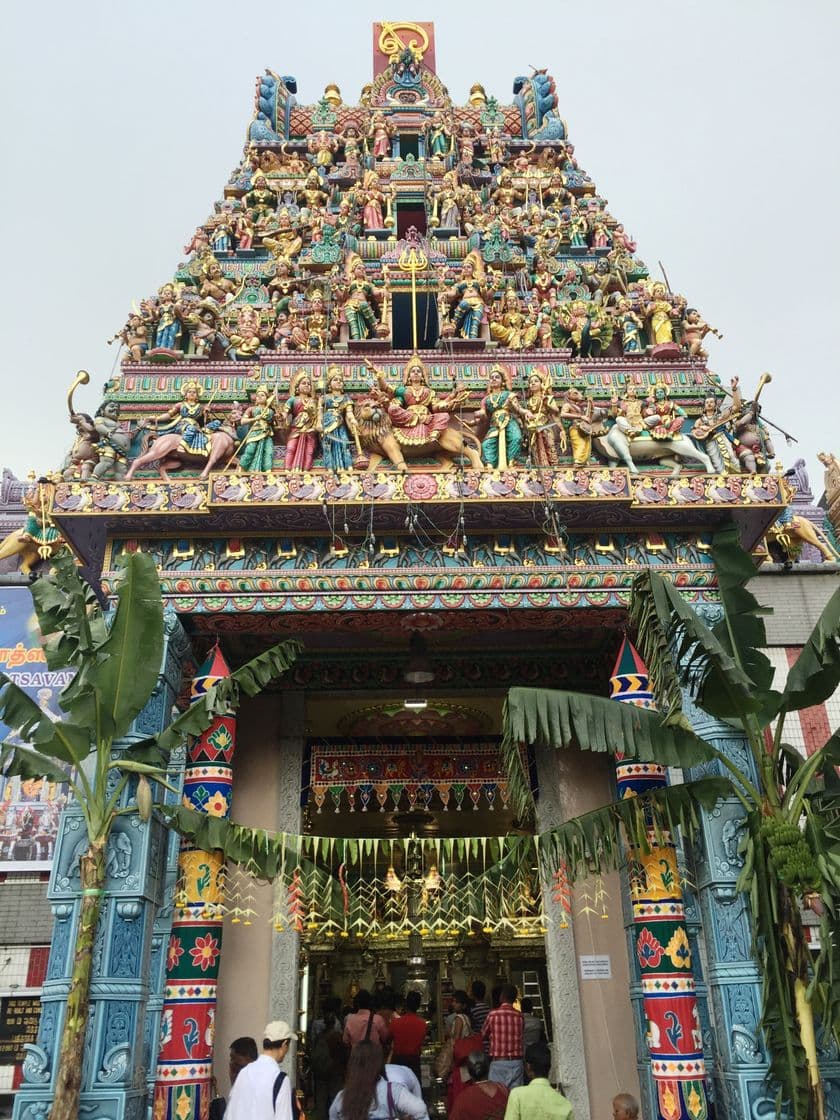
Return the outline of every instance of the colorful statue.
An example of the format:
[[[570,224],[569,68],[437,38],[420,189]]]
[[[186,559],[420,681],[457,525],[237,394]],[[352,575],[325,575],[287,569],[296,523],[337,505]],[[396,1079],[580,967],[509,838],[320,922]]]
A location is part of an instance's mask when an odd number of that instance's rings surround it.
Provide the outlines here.
[[[212,300],[221,305],[231,301],[237,295],[237,286],[234,281],[224,276],[222,267],[212,254],[208,253],[202,258],[201,265],[202,280],[199,289],[202,300]]]
[[[274,275],[269,281],[267,286],[272,302],[278,311],[287,311],[290,303],[295,294],[301,290],[301,283],[295,272],[292,262],[285,258],[281,257],[276,260]]]
[[[278,200],[277,194],[269,186],[265,175],[260,171],[253,176],[251,189],[245,196],[244,201],[252,221],[255,225],[262,219],[272,217],[277,208]]]
[[[509,349],[520,350],[532,347],[536,344],[539,333],[539,325],[522,309],[522,304],[513,287],[508,287],[504,294],[501,307],[498,312],[491,313],[490,330],[491,337]]]
[[[185,310],[183,321],[192,338],[195,357],[209,358],[216,340],[225,341],[219,329],[219,311],[217,305],[211,300],[203,300]]]
[[[23,525],[10,533],[0,542],[0,561],[16,555],[20,558],[19,571],[26,576],[30,575],[33,568],[43,560],[49,559],[63,545],[63,540],[46,515],[50,502],[49,495],[43,491],[52,488],[42,479],[37,486],[27,487],[23,494],[23,502],[27,509],[27,514]]]
[[[122,357],[122,362],[126,363],[132,361],[137,362],[141,361],[148,347],[149,335],[147,320],[140,313],[134,313],[129,318],[123,330],[115,337],[119,337],[125,347],[125,352]],[[109,339],[109,345],[115,339]]]
[[[308,151],[313,154],[315,165],[325,176],[334,164],[334,156],[338,146],[338,141],[336,137],[325,130],[321,130],[308,137],[307,144]]]
[[[719,339],[723,337],[721,333],[703,320],[697,310],[693,308],[688,308],[685,313],[682,332],[682,344],[690,358],[696,358],[704,360],[708,358],[708,352],[702,347],[702,342],[706,334],[710,333]]]
[[[180,337],[181,327],[178,300],[178,292],[174,284],[168,282],[158,290],[157,315],[154,345],[156,349],[164,349],[175,350]]]
[[[564,340],[570,347],[574,355],[582,357],[597,357],[609,344],[611,337],[611,326],[608,315],[601,305],[589,300],[577,299],[557,304],[553,314],[554,322],[559,329],[553,332],[555,344],[563,346]]]
[[[327,371],[327,384],[326,391],[321,399],[321,411],[320,424],[324,465],[327,469],[335,471],[352,469],[353,457],[351,447],[351,434],[356,441],[357,451],[361,451],[358,441],[358,427],[351,399],[344,389],[343,374],[338,366],[330,366]]]
[[[206,408],[201,399],[201,386],[195,381],[187,381],[181,388],[183,400],[181,404],[172,406],[158,419],[153,419],[150,423],[158,437],[175,433],[181,436],[180,447],[198,455],[206,455],[210,444],[204,429]],[[129,478],[133,473],[135,463],[129,473]]]
[[[98,461],[93,469],[93,477],[98,480],[113,479],[121,479],[125,477],[128,467],[127,458],[131,440],[129,433],[120,422],[120,404],[116,401],[110,398],[101,404],[94,417],[93,426],[99,437],[99,441],[96,446]]]
[[[318,419],[319,405],[314,396],[311,376],[307,370],[300,368],[290,382],[290,395],[280,412],[287,430],[285,469],[306,471],[312,468],[318,445]]]
[[[364,173],[360,195],[362,204],[363,222],[366,231],[385,229],[385,220],[382,207],[385,201],[385,196],[380,186],[378,174],[373,170],[369,170]]]
[[[374,159],[382,159],[389,157],[391,146],[390,136],[391,130],[384,115],[378,111],[373,114],[370,124],[368,135],[371,145],[371,149]]]
[[[282,257],[292,261],[301,251],[303,244],[302,239],[292,220],[292,216],[286,206],[277,211],[276,224],[265,226],[261,229],[262,244],[267,248],[278,258]]]
[[[98,434],[92,417],[86,413],[73,411],[69,419],[76,429],[76,436],[62,466],[62,478],[66,481],[80,480],[85,481],[91,478],[95,467],[99,462],[98,441]]]
[[[245,304],[238,309],[233,329],[229,335],[229,344],[227,352],[232,359],[236,360],[246,357],[251,357],[259,351],[263,343],[263,326],[259,310],[250,304]]]
[[[245,471],[270,471],[273,465],[274,453],[274,421],[275,413],[273,406],[274,394],[270,396],[264,387],[258,387],[252,395],[252,404],[243,411],[240,423],[249,428],[237,454],[238,468]]]
[[[344,132],[344,163],[350,167],[358,168],[361,162],[360,141],[359,131],[354,125],[349,125]]]
[[[560,407],[554,397],[552,389],[551,376],[546,370],[536,369],[530,374],[524,414],[524,419],[529,449],[528,455],[530,462],[539,467],[547,467],[556,466],[558,462],[558,442],[561,450],[565,454],[567,447],[566,433],[560,422]]]
[[[591,457],[593,436],[605,431],[603,422],[606,417],[606,411],[594,408],[594,402],[586,397],[582,390],[572,386],[567,392],[560,410],[561,419],[567,426],[574,466],[585,466]]]
[[[523,410],[511,388],[511,376],[508,370],[497,364],[492,367],[488,381],[488,392],[481,402],[481,408],[489,425],[482,442],[482,458],[484,463],[491,467],[503,470],[516,461],[521,449],[523,436],[518,417],[523,417]]]
[[[635,311],[631,300],[625,296],[618,300],[615,318],[621,331],[622,341],[622,349],[625,354],[643,354],[645,349],[642,339],[643,321]]]
[[[840,462],[833,453],[819,452],[818,458],[825,468],[824,479],[825,503],[829,519],[836,533],[840,533]]]
[[[650,336],[654,346],[672,342],[674,338],[673,327],[673,307],[664,284],[656,281],[650,288],[650,298],[646,306],[646,316],[649,322]]]
[[[390,386],[383,372],[366,359],[366,365],[376,376],[378,391],[376,395],[386,406],[389,432],[396,444],[398,456],[386,449],[381,455],[404,467],[403,455],[438,454],[441,465],[452,468],[456,456],[465,454],[474,468],[480,469],[482,465],[475,438],[454,428],[448,410],[456,408],[466,400],[467,390],[456,391],[440,399],[428,385],[425,365],[416,353],[405,365],[402,385],[395,387]]]
[[[457,336],[468,339],[478,339],[485,311],[485,304],[482,290],[483,280],[483,263],[477,251],[473,250],[468,254],[463,263],[460,280],[449,290],[448,295],[457,301],[451,313]]]
[[[347,280],[344,288],[345,294],[343,309],[352,340],[362,340],[375,336],[377,327],[377,318],[375,310],[375,289],[366,277],[365,266],[358,254],[352,253],[347,256],[346,268],[347,272]]]
[[[655,386],[652,399],[648,402],[648,406],[643,418],[652,438],[656,440],[668,440],[681,432],[683,421],[686,415],[685,411],[673,403],[669,398],[670,390],[664,382],[658,381]]]
[[[435,113],[428,134],[428,154],[434,160],[443,160],[453,149],[453,140],[450,121],[441,113]]]
[[[704,400],[702,413],[694,422],[690,435],[705,452],[718,473],[740,473],[740,465],[727,432],[730,413],[723,414],[716,396],[707,396]]]
[[[773,443],[766,427],[760,419],[761,409],[758,400],[764,384],[768,383],[771,379],[769,374],[762,374],[754,399],[745,403],[742,398],[737,377],[731,379],[732,397],[730,428],[733,437],[734,449],[744,471],[748,473],[768,473],[770,460],[775,454]]]

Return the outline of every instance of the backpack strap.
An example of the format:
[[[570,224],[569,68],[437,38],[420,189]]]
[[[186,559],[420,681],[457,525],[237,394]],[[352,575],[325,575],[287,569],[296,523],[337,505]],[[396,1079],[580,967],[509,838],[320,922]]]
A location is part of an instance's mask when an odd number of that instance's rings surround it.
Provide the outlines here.
[[[389,1120],[396,1120],[397,1114],[394,1100],[392,1083],[386,1078],[387,1088],[387,1094],[388,1114]]]
[[[284,1080],[287,1076],[285,1072],[281,1070],[277,1075],[273,1086],[272,1099],[272,1107],[276,1107],[277,1099]]]
[[[371,1009],[369,1012],[369,1018],[364,1037],[364,1041],[369,1041],[371,1035],[374,1016],[374,1011]]]

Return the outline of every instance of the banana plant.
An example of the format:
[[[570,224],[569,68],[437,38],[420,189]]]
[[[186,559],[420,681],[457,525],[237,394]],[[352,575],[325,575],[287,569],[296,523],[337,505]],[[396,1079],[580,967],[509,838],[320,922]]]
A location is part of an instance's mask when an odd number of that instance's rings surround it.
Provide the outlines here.
[[[0,746],[0,768],[4,774],[66,783],[82,815],[88,847],[80,857],[81,896],[73,959],[50,1120],[74,1120],[78,1116],[94,939],[106,885],[106,850],[114,823],[120,814],[137,813],[147,821],[153,812],[153,783],[177,792],[169,781],[170,752],[190,735],[200,735],[220,712],[235,710],[240,694],[254,695],[292,664],[300,647],[296,642],[281,642],[212,687],[159,734],[121,750],[116,747],[149,700],[157,684],[164,648],[163,606],[156,567],[150,556],[138,552],[124,557],[114,614],[106,614],[90,587],[82,579],[70,554],[65,550],[54,557],[51,573],[33,584],[31,590],[49,670],[73,669],[74,676],[58,698],[64,717],[54,721],[7,675],[0,673],[0,719],[16,731],[16,741]]]
[[[824,1120],[825,1110],[814,1017],[840,1041],[840,788],[836,769],[840,762],[840,731],[806,760],[784,737],[789,714],[824,702],[840,685],[840,589],[831,597],[781,690],[773,688],[774,670],[763,650],[767,643],[762,608],[747,588],[757,569],[731,528],[716,534],[713,549],[723,618],[710,628],[686,602],[674,584],[650,568],[638,575],[633,587],[631,618],[658,697],[658,713],[599,697],[546,690],[514,689],[507,695],[503,748],[511,778],[514,809],[525,819],[534,808],[520,752],[522,742],[614,752],[663,765],[690,768],[715,759],[723,776],[706,777],[608,806],[570,821],[542,838],[546,859],[566,862],[571,876],[622,864],[627,844],[645,847],[649,829],[694,831],[697,807],[708,808],[722,797],[737,797],[744,813],[743,866],[737,888],[748,896],[754,951],[763,979],[761,1024],[770,1060],[769,1075],[777,1095],[777,1115],[784,1107],[792,1120]],[[681,705],[684,693],[704,712],[736,729],[749,746],[750,762],[744,768],[692,731]],[[803,934],[801,906],[811,907],[821,918],[821,949],[813,961]]]

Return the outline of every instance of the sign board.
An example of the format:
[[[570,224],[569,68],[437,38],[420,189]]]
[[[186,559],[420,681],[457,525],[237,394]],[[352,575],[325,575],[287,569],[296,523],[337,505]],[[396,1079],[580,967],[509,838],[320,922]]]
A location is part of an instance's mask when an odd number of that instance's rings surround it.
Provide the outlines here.
[[[607,980],[612,978],[611,963],[611,957],[607,954],[602,955],[579,955],[581,980]]]
[[[49,870],[54,850],[60,813],[67,796],[66,785],[16,777],[7,778],[0,774],[0,871],[32,871]],[[37,627],[32,599],[28,587],[0,588],[0,670],[18,685],[52,718],[59,719],[62,713],[58,703],[59,694],[72,678],[72,670],[52,671],[47,668]],[[13,745],[21,742],[12,729],[0,722],[0,740]]]
[[[40,997],[5,997],[0,1000],[0,1066],[7,1066],[22,1062],[25,1056],[24,1043],[36,1044],[41,1010]]]

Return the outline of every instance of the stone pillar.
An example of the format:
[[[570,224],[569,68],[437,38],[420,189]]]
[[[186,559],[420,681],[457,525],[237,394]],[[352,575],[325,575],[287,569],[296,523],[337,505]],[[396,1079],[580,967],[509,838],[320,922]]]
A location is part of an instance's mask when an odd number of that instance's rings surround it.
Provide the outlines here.
[[[546,959],[551,1003],[553,1050],[552,1077],[563,1084],[564,1093],[573,1105],[576,1120],[590,1120],[590,1110],[574,930],[571,921],[565,929],[553,924],[546,938]],[[550,747],[537,747],[535,751],[539,789],[537,808],[537,831],[541,833],[561,824],[571,815],[565,809],[556,751]],[[550,897],[551,884],[544,881],[542,887],[545,896]]]
[[[305,741],[306,699],[304,692],[287,692],[283,694],[279,743],[279,785],[277,793],[277,814],[274,827],[277,831],[299,834],[302,826],[301,786]],[[298,1029],[299,1009],[299,961],[300,935],[289,926],[282,933],[275,932],[272,941],[270,990],[270,1019],[283,1019],[290,1023],[293,1029]],[[296,1048],[293,1044],[283,1064],[287,1072],[294,1069]]]
[[[94,944],[88,1031],[82,1072],[81,1115],[97,1116],[97,1120],[140,1120],[146,1113],[148,1045],[148,1009],[152,963],[151,954],[155,916],[163,900],[169,837],[159,817],[145,824],[133,813],[116,819],[108,846],[106,890]],[[79,853],[87,844],[80,808],[70,804],[62,815],[48,893],[55,919],[49,962],[42,997],[42,1012],[37,1044],[26,1047],[23,1085],[16,1098],[14,1116],[19,1120],[44,1120],[52,1103],[54,1074],[71,971],[76,924],[80,902]],[[165,644],[159,679],[155,691],[123,740],[126,746],[167,727],[180,685],[182,663],[188,652],[188,641],[174,612],[165,612]],[[159,801],[163,790],[153,791]],[[133,789],[124,799],[133,798]]]

